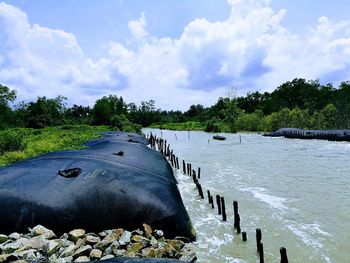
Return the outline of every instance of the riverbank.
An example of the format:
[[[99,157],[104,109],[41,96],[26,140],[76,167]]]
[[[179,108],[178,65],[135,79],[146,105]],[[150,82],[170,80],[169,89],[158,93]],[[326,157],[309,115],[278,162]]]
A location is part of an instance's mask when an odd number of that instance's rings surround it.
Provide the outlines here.
[[[55,262],[59,263],[72,262],[85,262],[112,259],[118,257],[141,258],[171,258],[186,262],[193,262],[196,257],[194,246],[190,243],[185,243],[183,238],[165,239],[163,231],[159,230],[153,230],[148,224],[143,224],[143,230],[138,229],[133,231],[128,231],[120,228],[102,231],[98,233],[88,233],[83,229],[75,229],[58,237],[53,231],[42,226],[38,225],[31,229],[26,234],[12,233],[9,235],[0,235],[0,262],[14,262],[18,260],[23,260],[20,262]]]
[[[90,140],[100,138],[102,137],[102,133],[112,129],[107,126],[70,125],[63,125],[65,126],[50,127],[41,129],[19,128],[5,130],[0,132],[0,167],[4,166],[26,159],[50,152],[65,150],[75,150],[84,148],[84,143]]]

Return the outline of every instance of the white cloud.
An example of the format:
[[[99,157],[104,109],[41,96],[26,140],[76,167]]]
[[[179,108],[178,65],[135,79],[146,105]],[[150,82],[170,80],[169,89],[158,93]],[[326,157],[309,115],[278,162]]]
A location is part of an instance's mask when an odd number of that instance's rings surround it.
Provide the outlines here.
[[[138,103],[143,100],[154,99],[159,107],[170,109],[187,109],[189,105],[199,103],[208,106],[224,95],[227,88],[233,86],[238,87],[238,92],[243,95],[248,91],[263,90],[272,90],[282,83],[295,77],[312,78],[335,82],[350,79],[350,21],[334,22],[325,17],[320,18],[316,27],[311,29],[306,37],[301,37],[292,33],[282,25],[286,10],[276,12],[269,7],[269,1],[263,0],[258,1],[228,0],[232,13],[226,20],[211,22],[203,18],[196,19],[188,24],[179,38],[158,38],[149,34],[146,28],[146,17],[143,12],[138,19],[130,21],[128,25],[132,36],[127,45],[111,42],[108,46],[108,55],[95,61],[86,56],[74,35],[63,31],[30,24],[26,14],[14,6],[0,3],[0,39],[0,76],[1,82],[17,89],[21,99],[25,98],[32,99],[38,96],[67,96],[72,103],[93,103],[97,98],[111,93],[122,95],[129,102],[133,101]]]

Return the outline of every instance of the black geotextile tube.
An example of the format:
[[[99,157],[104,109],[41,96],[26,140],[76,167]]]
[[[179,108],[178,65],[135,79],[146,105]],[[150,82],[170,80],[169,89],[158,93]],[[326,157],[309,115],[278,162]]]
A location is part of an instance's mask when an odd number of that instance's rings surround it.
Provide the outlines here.
[[[106,229],[121,228],[132,230],[142,227],[143,223],[149,224],[155,229],[160,229],[164,231],[167,238],[182,236],[195,241],[195,234],[189,217],[182,201],[172,169],[163,156],[158,152],[149,148],[145,137],[135,134],[117,132],[107,134],[104,138],[90,142],[87,149],[71,151],[65,151],[50,153],[34,158],[0,169],[0,233],[7,234],[14,232],[26,232],[27,228],[40,224],[52,230],[58,235],[76,228],[82,228],[89,232],[98,232]]]
[[[185,261],[181,261],[174,259],[170,259],[162,258],[158,259],[154,258],[150,259],[142,258],[129,258],[120,257],[116,258],[110,259],[100,261],[100,262],[107,263],[181,263]],[[95,261],[90,261],[93,262],[97,262]]]

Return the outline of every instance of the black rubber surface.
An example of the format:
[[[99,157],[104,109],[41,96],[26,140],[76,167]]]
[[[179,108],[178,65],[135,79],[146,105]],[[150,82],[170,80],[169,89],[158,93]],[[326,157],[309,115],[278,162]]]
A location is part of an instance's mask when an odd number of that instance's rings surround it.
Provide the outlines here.
[[[149,224],[154,228],[164,230],[167,237],[184,236],[194,241],[195,237],[189,217],[182,202],[171,167],[160,153],[149,148],[146,139],[140,135],[120,132],[113,133],[109,132],[104,138],[88,143],[89,148],[83,150],[54,152],[31,159],[0,169],[0,233],[7,234],[14,232],[26,232],[27,228],[40,224],[52,230],[58,235],[76,228],[82,228],[89,232],[96,232],[107,229],[120,228],[132,230],[142,227],[143,222]]]

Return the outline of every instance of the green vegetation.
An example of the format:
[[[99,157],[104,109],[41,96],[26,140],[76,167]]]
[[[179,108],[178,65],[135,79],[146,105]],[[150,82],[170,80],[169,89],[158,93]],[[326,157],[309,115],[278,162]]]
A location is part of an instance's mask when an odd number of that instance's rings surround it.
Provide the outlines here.
[[[196,121],[186,121],[188,122],[176,123],[172,123],[156,124],[150,125],[150,128],[154,128],[172,130],[203,130],[204,128],[204,127],[200,122]]]
[[[66,126],[61,126],[38,129],[24,128],[8,129],[0,132],[0,167],[6,165],[13,163],[17,161],[36,156],[49,152],[64,150],[80,149],[84,147],[83,144],[89,140],[101,137],[103,132],[110,130],[110,127],[106,126],[95,126],[95,127],[84,125],[70,126],[72,125],[64,125]]]

